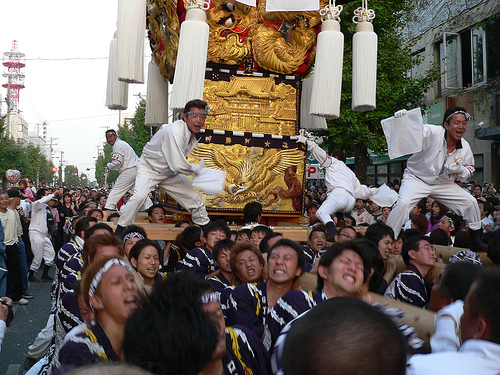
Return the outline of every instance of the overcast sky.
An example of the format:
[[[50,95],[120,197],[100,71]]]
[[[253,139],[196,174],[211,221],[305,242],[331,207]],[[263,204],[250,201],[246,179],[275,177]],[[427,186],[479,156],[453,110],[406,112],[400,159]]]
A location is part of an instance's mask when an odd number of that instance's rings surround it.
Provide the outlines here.
[[[56,155],[60,156],[60,151],[64,152],[63,157],[64,163],[77,166],[80,172],[86,172],[94,180],[94,159],[98,154],[98,146],[103,147],[105,129],[111,127],[117,129],[118,119],[118,111],[111,111],[105,107],[105,97],[109,48],[109,43],[116,29],[117,6],[118,0],[88,0],[84,1],[52,0],[0,0],[0,53],[10,51],[13,39],[18,41],[18,50],[26,55],[25,87],[20,94],[20,108],[29,126],[29,131],[36,131],[36,123],[48,122],[48,143],[50,137],[54,138]],[[136,95],[146,93],[146,85],[129,85],[129,93],[128,112],[134,112],[139,99]],[[8,90],[0,86],[0,96],[4,101]],[[7,82],[5,77],[0,77],[1,85]],[[54,164],[59,167],[59,159],[54,159]],[[5,115],[5,102],[1,107]],[[85,168],[92,168],[89,174]]]

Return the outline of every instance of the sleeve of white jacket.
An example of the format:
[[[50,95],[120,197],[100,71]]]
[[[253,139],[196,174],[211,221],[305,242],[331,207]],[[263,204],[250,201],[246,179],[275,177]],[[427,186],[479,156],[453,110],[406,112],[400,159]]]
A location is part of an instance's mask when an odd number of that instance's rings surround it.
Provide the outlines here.
[[[449,352],[451,351],[456,352],[460,346],[460,341],[458,335],[460,324],[460,319],[463,313],[463,301],[458,300],[446,306],[437,312],[434,319],[435,321],[435,332],[430,340],[431,349],[432,353],[443,352]]]
[[[325,150],[322,149],[318,144],[311,140],[308,140],[307,143],[308,150],[310,151],[312,155],[318,162],[322,168],[328,167],[329,166],[324,164],[326,163],[329,158],[329,157]]]
[[[55,195],[54,194],[50,194],[48,195],[47,195],[38,200],[37,200],[32,203],[33,209],[33,211],[35,211],[41,208],[43,205],[48,203]]]
[[[118,170],[123,166],[124,160],[124,156],[125,150],[124,150],[120,147],[117,145],[119,147],[114,147],[112,156],[111,158],[111,162],[107,163],[107,166],[109,170]]]
[[[379,190],[378,188],[371,188],[365,185],[361,184],[359,180],[356,178],[353,180],[354,186],[353,186],[355,198],[365,200],[376,194]]]
[[[184,149],[186,146],[182,141],[182,135],[174,133],[166,136],[162,143],[162,150],[165,156],[168,165],[171,170],[177,173],[181,173],[187,175],[193,174],[197,172],[198,166],[192,163],[189,163],[184,155]]]

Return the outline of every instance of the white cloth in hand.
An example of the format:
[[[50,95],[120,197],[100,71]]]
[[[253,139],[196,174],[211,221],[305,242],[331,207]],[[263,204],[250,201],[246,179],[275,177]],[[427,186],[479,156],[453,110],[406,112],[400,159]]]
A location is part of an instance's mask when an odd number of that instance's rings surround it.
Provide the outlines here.
[[[194,176],[191,181],[192,185],[202,191],[208,195],[216,195],[223,191],[224,189],[226,177],[226,171],[218,170],[210,168],[202,168],[199,173]]]
[[[201,159],[198,165],[197,171],[195,173],[196,175],[200,174],[200,173],[204,167],[205,161],[204,163],[204,159]]]
[[[408,112],[404,109],[400,110],[394,113],[394,117],[396,118],[400,118],[406,115],[407,113]]]

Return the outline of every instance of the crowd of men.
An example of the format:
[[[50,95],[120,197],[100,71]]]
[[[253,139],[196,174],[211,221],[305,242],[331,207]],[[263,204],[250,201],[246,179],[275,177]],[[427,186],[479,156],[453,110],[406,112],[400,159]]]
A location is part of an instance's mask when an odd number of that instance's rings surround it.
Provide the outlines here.
[[[454,175],[471,175],[470,165],[449,164],[440,186],[412,181],[416,176],[405,173],[397,203],[398,217],[391,216],[391,207],[381,207],[360,198],[378,193],[378,187],[366,187],[344,168],[345,157],[340,153],[330,156],[316,150],[330,176],[310,189],[305,198],[309,234],[306,243],[295,242],[263,223],[263,208],[259,202],[246,203],[242,225],[232,230],[223,218],[210,220],[185,174],[198,174],[204,165],[189,164],[185,158],[194,145],[209,109],[202,100],[187,104],[182,119],[156,134],[146,146],[132,173],[127,172],[123,146],[114,132],[107,132],[107,140],[115,149],[109,167],[119,169],[125,178],[117,186],[135,186],[130,203],[126,199],[107,205],[106,191],[72,188],[30,190],[25,182],[0,194],[0,261],[7,259],[4,285],[0,321],[7,323],[10,303],[27,304],[30,297],[29,282],[51,281],[51,310],[46,326],[28,349],[29,374],[60,374],[94,363],[125,362],[155,374],[405,374],[438,374],[453,368],[453,373],[500,374],[500,210],[497,193],[492,185],[471,188],[472,195],[449,179]],[[158,183],[170,191],[191,214],[194,222],[180,221],[175,224],[183,229],[174,242],[148,240],[148,227],[132,221],[138,211],[145,208],[149,189]],[[372,305],[369,292],[436,312],[436,330],[430,341],[432,354],[423,353],[422,340],[415,340],[411,327],[395,325],[391,312],[380,305]],[[431,286],[424,279],[439,261],[434,248],[438,244],[460,248]],[[446,134],[454,133],[450,154],[456,151],[463,125],[454,123],[467,116],[460,108],[445,117]],[[402,206],[413,200],[404,198],[413,185],[425,190],[438,201],[425,196],[408,209],[409,216],[401,220]],[[468,208],[452,212],[440,202],[448,188]],[[147,207],[149,223],[165,224],[166,209],[159,203]],[[484,267],[478,252],[486,251],[494,266]],[[335,182],[335,173],[342,173],[349,186]],[[312,148],[317,146],[305,137],[297,140]],[[405,262],[404,271],[397,273],[398,260]],[[118,209],[125,204],[124,215],[106,208]],[[115,232],[106,222],[117,221]],[[0,339],[5,328],[0,322]],[[395,229],[389,224],[402,221]],[[48,272],[55,267],[54,278]]]

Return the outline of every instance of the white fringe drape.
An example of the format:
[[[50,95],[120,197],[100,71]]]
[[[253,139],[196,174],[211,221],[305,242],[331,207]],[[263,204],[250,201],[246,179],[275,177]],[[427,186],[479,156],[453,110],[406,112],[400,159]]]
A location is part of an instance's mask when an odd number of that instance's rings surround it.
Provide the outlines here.
[[[377,48],[378,38],[376,34],[373,30],[373,26],[371,22],[364,21],[357,24],[356,28],[356,32],[353,37],[352,47],[352,110],[362,112],[376,109],[376,94],[377,72]]]
[[[338,21],[330,19],[323,22],[321,31],[318,36],[315,68],[310,107],[310,114],[331,119],[339,118],[342,81],[343,51],[344,37],[340,30],[340,25]]]
[[[118,76],[119,80],[130,83],[144,83],[144,43],[146,35],[146,12],[147,0],[119,0],[118,5]]]
[[[326,119],[322,117],[314,116],[310,115],[310,107],[311,97],[313,86],[313,81],[314,73],[307,78],[302,81],[300,105],[300,127],[303,129],[312,130],[327,129]]]
[[[171,109],[182,109],[188,101],[196,99],[203,99],[203,92],[205,76],[207,57],[209,31],[209,27],[206,21],[206,15],[204,11],[200,9],[194,8],[188,10],[185,21],[181,25],[179,44],[170,104]]]
[[[168,82],[165,82],[157,65],[151,62],[148,65],[147,93],[146,104],[145,125],[152,126],[157,126],[168,123]]]
[[[112,110],[125,110],[128,106],[128,84],[118,80],[117,67],[117,39],[115,38],[110,41],[110,47],[108,67],[106,99],[106,107]]]

